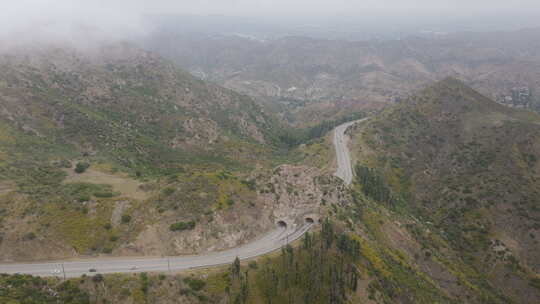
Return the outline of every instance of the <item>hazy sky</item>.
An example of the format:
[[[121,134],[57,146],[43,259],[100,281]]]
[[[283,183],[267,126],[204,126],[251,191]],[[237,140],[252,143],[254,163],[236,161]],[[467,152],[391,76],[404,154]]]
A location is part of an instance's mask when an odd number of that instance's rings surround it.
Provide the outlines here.
[[[140,16],[146,14],[215,14],[249,16],[335,16],[340,14],[352,16],[373,15],[389,16],[394,15],[409,17],[414,16],[437,16],[446,17],[450,16],[499,15],[502,20],[507,13],[537,14],[540,19],[540,0],[534,0],[194,0],[190,1],[182,0],[3,0],[0,7],[0,36],[24,39],[23,33],[32,32],[36,35],[54,35],[61,36],[74,31],[74,25],[83,25],[100,28],[109,35],[116,34],[135,33],[144,31],[145,27]]]
[[[469,9],[476,11],[484,10],[489,11],[494,11],[519,8],[527,11],[533,6],[539,9],[540,1],[536,0],[227,0],[173,1],[174,0],[148,1],[136,0],[138,7],[160,12],[167,11],[182,11],[196,13],[241,14],[251,13],[258,14],[330,14],[334,13],[349,14],[361,13],[365,11],[377,11],[381,12],[388,11],[408,13],[414,13],[468,10]],[[150,5],[144,5],[145,2],[154,4]]]
[[[276,14],[299,14],[303,15],[316,14],[320,15],[335,14],[361,14],[368,11],[389,12],[399,12],[405,14],[416,14],[430,12],[466,12],[471,10],[477,12],[501,12],[508,10],[528,12],[540,9],[540,1],[536,0],[189,0],[49,0],[8,0],[1,4],[0,16],[12,19],[19,17],[34,16],[34,17],[55,16],[68,13],[83,14],[121,15],[125,16],[144,13],[174,13],[238,15],[253,14],[257,15]]]

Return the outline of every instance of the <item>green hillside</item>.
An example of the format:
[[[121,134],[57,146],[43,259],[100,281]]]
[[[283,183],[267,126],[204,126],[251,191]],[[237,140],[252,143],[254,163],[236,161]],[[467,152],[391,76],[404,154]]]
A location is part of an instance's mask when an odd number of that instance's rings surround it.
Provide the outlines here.
[[[450,78],[431,86],[408,100],[389,109],[353,131],[356,155],[358,162],[357,173],[361,190],[387,208],[413,217],[426,225],[411,224],[409,230],[426,251],[435,256],[440,266],[452,272],[462,269],[464,277],[478,282],[477,289],[485,289],[485,295],[501,295],[503,302],[530,303],[539,300],[540,292],[535,286],[540,268],[540,246],[538,242],[540,223],[540,163],[540,117],[532,113],[513,110],[502,106],[484,97],[457,80]]]
[[[166,226],[182,220],[212,221],[212,213],[227,209],[236,201],[235,209],[222,212],[244,212],[256,198],[254,186],[248,180],[253,168],[266,169],[280,163],[286,154],[282,152],[278,128],[273,119],[248,97],[197,79],[157,56],[128,45],[111,45],[89,50],[47,47],[22,49],[0,55],[0,224],[4,228],[0,235],[0,259],[29,259],[82,254],[107,254],[134,241],[147,225],[162,223]],[[114,224],[123,213],[134,220]]]
[[[5,55],[0,58],[1,128],[3,153],[27,152],[31,155],[40,154],[42,158],[55,156],[67,159],[82,155],[109,161],[127,170],[148,173],[160,171],[176,171],[182,168],[182,163],[239,165],[257,155],[244,155],[242,147],[252,149],[258,144],[272,141],[273,122],[261,109],[248,98],[225,89],[198,80],[160,58],[128,46],[123,45],[101,49],[90,54],[72,50],[49,49],[44,51],[26,50],[30,54]]]

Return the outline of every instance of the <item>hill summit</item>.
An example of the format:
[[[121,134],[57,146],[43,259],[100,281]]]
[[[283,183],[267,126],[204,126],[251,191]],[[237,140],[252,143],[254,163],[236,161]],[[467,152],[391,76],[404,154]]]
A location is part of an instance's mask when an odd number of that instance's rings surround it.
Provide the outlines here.
[[[448,78],[421,91],[416,95],[387,110],[353,132],[358,166],[372,168],[380,173],[397,199],[387,201],[387,207],[396,208],[429,224],[429,233],[415,233],[416,240],[426,248],[436,253],[439,266],[452,273],[452,268],[468,267],[490,287],[486,294],[499,295],[521,303],[538,301],[540,294],[533,286],[540,268],[540,117],[533,113],[506,108],[483,96],[456,79]]]

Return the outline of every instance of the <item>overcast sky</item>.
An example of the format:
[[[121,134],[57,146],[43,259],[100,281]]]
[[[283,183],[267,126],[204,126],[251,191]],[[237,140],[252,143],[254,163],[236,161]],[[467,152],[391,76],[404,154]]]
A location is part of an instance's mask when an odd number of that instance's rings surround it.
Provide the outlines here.
[[[160,1],[137,1],[141,8],[145,8],[144,2],[157,4],[145,7],[151,10],[164,11],[175,10],[197,13],[242,14],[331,14],[339,13],[344,14],[360,14],[364,11],[377,11],[381,12],[388,11],[408,13],[422,13],[428,11],[454,11],[471,9],[476,11],[483,10],[496,10],[513,9],[520,6],[523,10],[528,10],[531,6],[540,7],[540,1],[536,0],[228,0],[173,1],[169,0]]]
[[[75,12],[79,14],[87,10],[95,12],[119,14],[164,13],[217,14],[237,15],[252,14],[260,15],[271,14],[300,14],[304,15],[315,14],[360,14],[365,11],[394,12],[399,12],[412,14],[430,12],[464,12],[468,10],[494,12],[508,10],[521,10],[525,12],[540,9],[540,1],[536,0],[193,0],[189,1],[185,0],[13,0],[3,1],[0,14],[25,13],[52,15],[61,12]]]
[[[146,14],[217,14],[233,16],[297,16],[301,17],[346,15],[351,16],[373,15],[410,17],[414,16],[436,16],[447,17],[452,16],[499,15],[501,20],[508,18],[506,14],[537,14],[540,20],[540,0],[194,0],[190,1],[182,0],[3,0],[0,7],[0,36],[13,36],[30,31],[58,35],[62,35],[73,30],[73,24],[101,27],[105,31],[111,34],[143,32],[145,27],[140,16]]]

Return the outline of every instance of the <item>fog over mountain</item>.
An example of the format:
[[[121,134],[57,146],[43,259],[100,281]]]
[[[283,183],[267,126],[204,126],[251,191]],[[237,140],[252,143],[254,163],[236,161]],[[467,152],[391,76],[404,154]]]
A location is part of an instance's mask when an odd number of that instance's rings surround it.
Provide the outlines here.
[[[340,13],[347,15],[365,12],[397,13],[406,13],[412,15],[429,14],[439,12],[450,12],[460,15],[492,13],[510,10],[516,12],[529,12],[540,7],[537,1],[531,0],[508,1],[500,0],[476,0],[472,1],[460,0],[387,0],[381,1],[369,0],[358,2],[343,0],[298,0],[294,1],[276,0],[260,0],[256,1],[242,0],[220,1],[216,0],[188,1],[156,0],[151,2],[142,0],[91,1],[45,0],[23,0],[8,4],[3,8],[3,12],[18,12],[43,13],[53,15],[62,12],[83,13],[87,17],[91,11],[111,14],[117,16],[121,15],[153,13],[211,14],[237,15],[287,15],[291,14],[303,16],[316,14],[325,15]]]
[[[0,303],[131,304],[135,303],[248,304],[335,304],[358,303],[383,304],[507,304],[540,303],[540,7],[540,0],[16,0],[3,0],[0,9]]]
[[[243,0],[221,1],[214,0],[198,1],[182,1],[160,0],[150,2],[141,0],[94,1],[42,0],[22,0],[3,4],[0,13],[0,37],[13,43],[39,40],[52,41],[60,39],[87,43],[89,37],[104,39],[133,38],[151,31],[156,22],[155,16],[174,16],[178,30],[185,29],[200,32],[213,32],[237,30],[251,34],[273,36],[302,35],[357,39],[398,32],[439,31],[462,31],[466,30],[483,31],[540,26],[536,17],[540,11],[540,2],[532,0],[510,1],[496,0],[455,1],[441,0],[432,1],[424,0],[394,0],[353,2],[342,0],[337,1],[323,0],[272,1],[268,0],[251,1]]]

